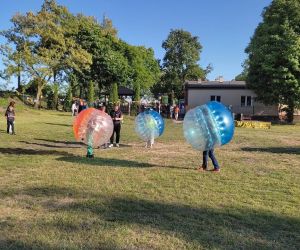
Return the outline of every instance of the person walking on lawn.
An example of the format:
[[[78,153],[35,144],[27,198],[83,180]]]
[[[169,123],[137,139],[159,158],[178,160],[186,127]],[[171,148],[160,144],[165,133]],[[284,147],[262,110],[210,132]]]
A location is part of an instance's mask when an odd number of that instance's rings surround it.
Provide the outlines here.
[[[200,171],[205,171],[209,169],[207,169],[208,165],[208,156],[211,159],[214,167],[213,172],[218,172],[216,173],[220,172],[220,167],[216,158],[214,154],[214,149],[209,149],[211,150],[203,151],[203,161],[202,166],[197,169]]]

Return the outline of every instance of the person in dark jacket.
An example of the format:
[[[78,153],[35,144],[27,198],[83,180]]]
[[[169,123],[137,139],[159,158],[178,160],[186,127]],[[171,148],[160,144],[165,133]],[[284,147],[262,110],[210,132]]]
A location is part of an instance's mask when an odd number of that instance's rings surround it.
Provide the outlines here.
[[[14,123],[15,121],[15,112],[14,105],[15,107],[15,102],[12,101],[7,108],[6,113],[5,111],[5,116],[7,120],[7,133],[10,134],[10,128],[12,132],[11,134],[14,135],[15,135]]]
[[[123,120],[123,116],[121,111],[118,105],[115,105],[113,110],[110,112],[110,116],[111,116],[113,121],[114,127],[113,133],[110,140],[110,144],[109,147],[113,147],[114,138],[114,134],[116,134],[116,147],[119,147],[120,136],[121,128],[121,121]]]

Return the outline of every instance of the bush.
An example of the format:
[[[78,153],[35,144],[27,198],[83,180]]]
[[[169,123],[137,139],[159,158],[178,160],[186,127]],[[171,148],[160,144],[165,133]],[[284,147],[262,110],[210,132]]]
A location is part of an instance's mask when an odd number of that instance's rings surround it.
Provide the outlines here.
[[[118,91],[118,87],[117,83],[113,83],[111,89],[109,99],[110,104],[114,105],[118,103],[119,101]]]
[[[139,102],[132,102],[131,105],[130,115],[135,115],[133,116],[137,115],[138,115],[138,114],[140,110],[139,111],[140,107]]]
[[[72,91],[71,87],[69,87],[67,92],[66,95],[64,103],[64,110],[67,111],[71,111],[72,101]]]

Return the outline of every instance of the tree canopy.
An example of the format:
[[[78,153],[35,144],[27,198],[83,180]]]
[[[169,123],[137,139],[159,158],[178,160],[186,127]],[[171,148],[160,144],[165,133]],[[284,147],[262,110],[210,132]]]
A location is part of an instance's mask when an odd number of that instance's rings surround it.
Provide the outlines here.
[[[50,81],[56,82],[59,75],[62,76],[75,67],[79,72],[83,69],[88,69],[91,62],[91,58],[90,54],[78,45],[73,38],[74,26],[74,17],[69,13],[65,7],[57,5],[54,0],[46,0],[40,11],[36,13],[29,12],[24,15],[20,14],[16,14],[12,19],[13,27],[1,33],[7,38],[8,44],[0,49],[6,58],[6,72],[10,75],[21,71],[29,79],[35,79],[37,85],[36,107],[39,106],[43,87]]]
[[[194,36],[189,32],[181,29],[174,29],[176,30],[171,30],[166,40],[162,43],[162,47],[166,50],[165,55],[163,59],[162,69],[163,71],[161,81],[154,87],[154,91],[161,91],[169,93],[171,92],[175,94],[179,98],[183,97],[183,85],[186,80],[196,80],[205,78],[209,70],[211,70],[211,65],[205,70],[200,67],[198,63],[200,59],[200,54],[202,50],[202,47],[199,41],[198,37]]]
[[[287,105],[287,114],[289,122],[293,120],[294,109],[300,106],[300,4],[299,0],[274,0],[262,13],[263,20],[258,26],[246,50],[249,56],[249,64],[247,78],[247,85],[256,92],[258,99],[267,104],[280,104]]]
[[[142,92],[147,90],[158,81],[160,74],[159,64],[155,58],[153,50],[140,46],[133,46],[118,38],[117,31],[109,18],[105,17],[101,23],[92,17],[70,13],[66,7],[57,4],[55,0],[45,0],[40,10],[36,13],[16,14],[11,20],[13,27],[0,33],[7,39],[7,44],[0,46],[6,68],[5,72],[1,72],[1,77],[17,76],[24,85],[35,82],[31,87],[36,88],[36,106],[39,106],[43,88],[48,84],[69,82],[73,97],[77,94],[83,98],[88,98],[91,81],[96,87],[97,94],[112,89],[113,84],[122,85],[133,88],[139,88]]]

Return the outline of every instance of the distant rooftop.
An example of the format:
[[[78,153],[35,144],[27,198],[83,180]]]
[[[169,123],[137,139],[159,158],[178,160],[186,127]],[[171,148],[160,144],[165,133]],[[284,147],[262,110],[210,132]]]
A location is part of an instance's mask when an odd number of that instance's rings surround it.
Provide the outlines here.
[[[192,88],[199,89],[245,89],[246,87],[246,82],[244,81],[237,81],[234,80],[230,81],[186,81],[185,84],[187,88],[192,89]]]

